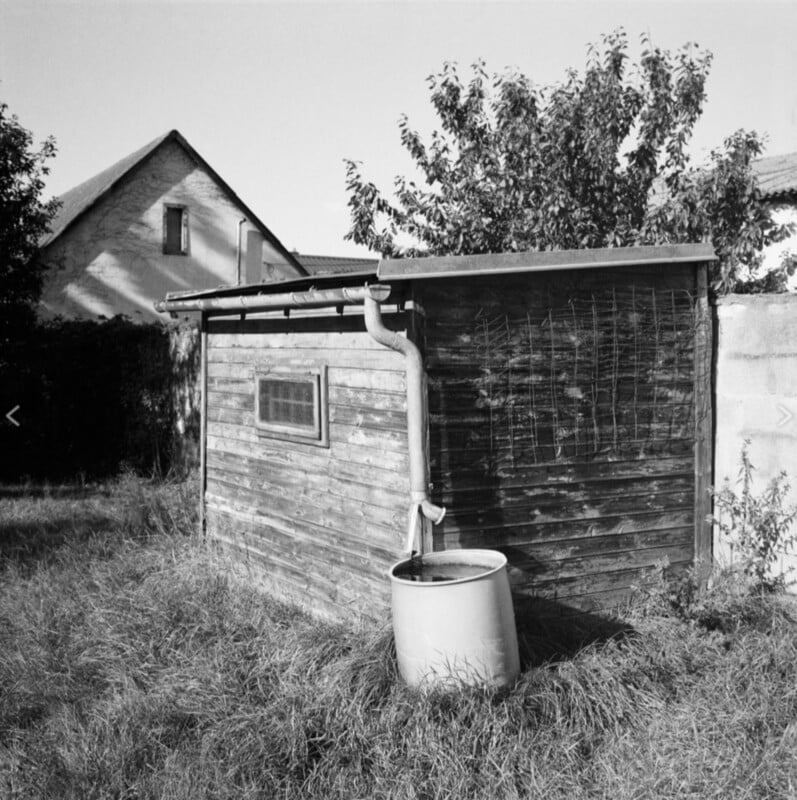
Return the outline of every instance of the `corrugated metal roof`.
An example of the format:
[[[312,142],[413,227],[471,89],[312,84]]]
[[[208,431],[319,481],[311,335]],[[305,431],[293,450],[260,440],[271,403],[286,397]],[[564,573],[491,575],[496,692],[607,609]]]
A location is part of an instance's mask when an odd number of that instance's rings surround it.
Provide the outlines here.
[[[767,157],[755,160],[752,166],[757,178],[761,196],[766,199],[786,198],[792,195],[797,195],[797,152],[787,154]]]
[[[50,232],[40,241],[40,247],[45,247],[53,242],[75,223],[79,218],[97,203],[120,182],[167,142],[173,141],[180,145],[192,160],[205,169],[222,190],[264,237],[300,275],[307,275],[307,271],[279,240],[237,195],[221,177],[197,152],[177,130],[173,129],[150,142],[106,169],[60,196],[61,207],[51,223]]]
[[[304,291],[316,288],[324,288],[330,286],[349,286],[362,285],[376,282],[376,267],[374,269],[356,272],[321,274],[266,283],[256,283],[226,286],[203,290],[188,290],[168,293],[166,300],[177,300],[262,294],[275,294],[293,291]]]
[[[307,270],[308,276],[264,283],[257,283],[218,287],[201,291],[191,290],[169,293],[167,299],[174,300],[236,295],[269,294],[291,291],[301,291],[328,285],[348,285],[363,284],[375,281],[379,259],[308,255],[293,251],[292,256]]]
[[[379,258],[342,257],[301,254],[295,251],[291,254],[300,262],[310,275],[326,275],[368,271],[370,269],[376,270],[379,263]]]

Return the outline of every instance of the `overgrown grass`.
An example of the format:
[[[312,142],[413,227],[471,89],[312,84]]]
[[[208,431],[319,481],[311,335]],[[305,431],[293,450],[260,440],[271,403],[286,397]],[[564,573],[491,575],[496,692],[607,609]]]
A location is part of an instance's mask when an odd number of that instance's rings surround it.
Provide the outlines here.
[[[11,798],[463,798],[786,798],[797,794],[797,629],[791,604],[781,598],[740,596],[726,603],[720,594],[686,605],[664,591],[628,620],[636,632],[576,648],[553,626],[540,646],[567,655],[528,667],[511,692],[417,693],[399,683],[388,627],[338,627],[318,622],[226,579],[193,533],[194,493],[184,486],[144,486],[130,477],[117,486],[90,489],[75,497],[51,488],[46,496],[3,499],[0,522],[3,567],[0,599],[0,796]]]

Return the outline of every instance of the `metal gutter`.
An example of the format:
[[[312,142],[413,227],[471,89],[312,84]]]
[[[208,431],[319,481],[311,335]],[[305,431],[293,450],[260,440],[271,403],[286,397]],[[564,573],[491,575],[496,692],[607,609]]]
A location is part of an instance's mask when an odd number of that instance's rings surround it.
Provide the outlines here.
[[[284,294],[290,291],[307,291],[332,286],[339,288],[344,286],[351,287],[357,287],[376,282],[376,268],[368,271],[335,275],[317,275],[294,278],[265,283],[261,282],[238,285],[221,285],[209,289],[199,290],[194,289],[173,291],[166,294],[165,300],[197,299],[207,297],[223,297],[243,295],[253,295]]]
[[[378,284],[368,286],[327,289],[315,289],[277,294],[222,297],[211,297],[187,299],[167,299],[153,304],[157,312],[186,312],[190,311],[219,312],[264,311],[297,308],[318,308],[362,304],[366,298],[379,302],[386,301],[392,291],[390,286]]]

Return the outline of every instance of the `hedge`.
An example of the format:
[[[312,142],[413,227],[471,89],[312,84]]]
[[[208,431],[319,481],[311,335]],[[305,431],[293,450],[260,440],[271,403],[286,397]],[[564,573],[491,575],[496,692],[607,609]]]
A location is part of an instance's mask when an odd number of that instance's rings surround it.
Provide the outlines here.
[[[199,418],[198,384],[200,339],[195,323],[138,325],[121,316],[105,321],[57,321],[38,324],[18,341],[4,345],[0,358],[0,416],[18,406],[13,416],[19,427],[0,417],[0,480],[38,479],[102,478],[128,468],[143,473],[184,472],[193,466],[198,452]]]

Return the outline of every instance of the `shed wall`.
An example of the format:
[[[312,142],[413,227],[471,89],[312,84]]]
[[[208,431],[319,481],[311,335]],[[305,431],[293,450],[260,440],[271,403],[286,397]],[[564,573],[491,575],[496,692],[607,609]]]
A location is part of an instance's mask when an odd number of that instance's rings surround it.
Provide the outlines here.
[[[659,562],[681,567],[693,562],[695,533],[695,265],[669,266],[468,279],[464,281],[429,281],[418,288],[426,315],[424,343],[428,369],[433,500],[448,507],[447,517],[435,531],[435,549],[488,546],[505,552],[515,592],[554,599],[566,607],[606,609],[615,605]]]
[[[349,312],[344,316],[259,320],[209,320],[207,328],[207,431],[205,508],[207,532],[231,551],[237,563],[247,565],[264,587],[330,617],[380,614],[387,606],[390,588],[384,572],[398,557],[405,533],[409,487],[407,451],[405,366],[402,356],[377,344],[365,331],[362,316]],[[271,438],[254,427],[254,371],[275,367],[328,368],[329,447]],[[400,331],[407,324],[406,315],[386,315],[386,324]]]

